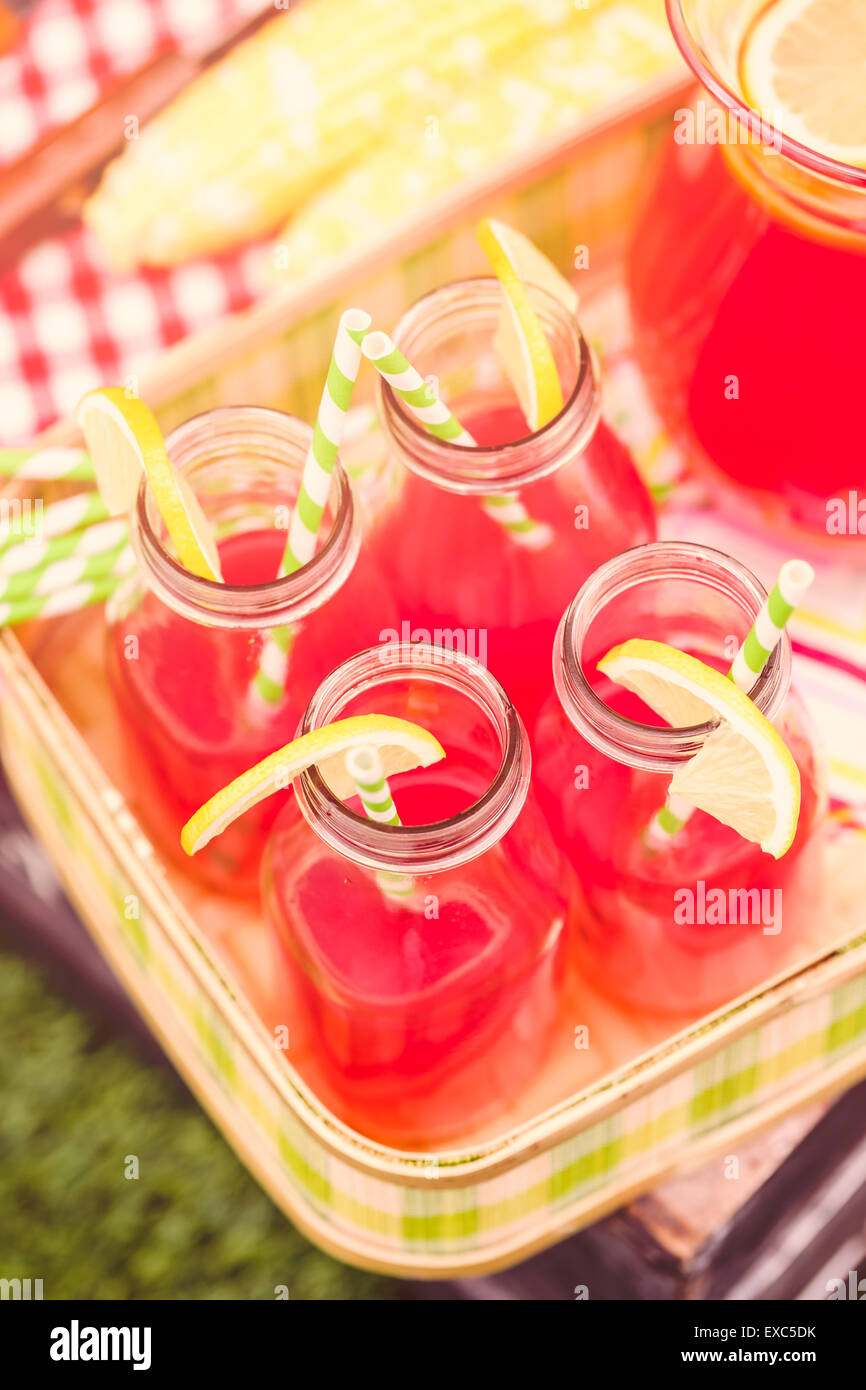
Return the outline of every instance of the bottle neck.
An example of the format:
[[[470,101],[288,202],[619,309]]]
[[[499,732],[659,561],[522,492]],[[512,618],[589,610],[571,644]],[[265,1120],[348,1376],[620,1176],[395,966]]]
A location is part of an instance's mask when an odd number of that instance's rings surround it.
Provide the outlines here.
[[[226,407],[210,411],[186,421],[169,435],[165,443],[173,465],[191,487],[220,543],[246,532],[280,529],[285,536],[298,493],[312,432],[306,424],[278,411],[254,407]],[[291,575],[251,584],[236,585],[203,579],[186,571],[167,547],[166,528],[148,486],[143,479],[131,523],[131,540],[139,569],[151,590],[169,607],[192,622],[214,627],[259,629],[290,624],[321,607],[345,583],[357,556],[361,537],[350,484],[339,461],[335,465],[329,500],[322,521],[320,546],[310,562]]]
[[[554,680],[560,703],[569,720],[588,742],[617,762],[655,772],[672,774],[680,763],[694,756],[717,726],[715,722],[681,729],[641,724],[616,712],[598,693],[597,661],[613,647],[633,637],[660,641],[727,667],[751,627],[766,597],[766,591],[746,567],[721,552],[688,543],[661,542],[632,549],[610,560],[593,573],[576,596],[560,623],[554,650]],[[771,722],[779,713],[791,683],[791,641],[785,633],[749,695],[756,706]]]
[[[793,225],[800,234],[866,253],[866,170],[833,159],[772,125],[772,113],[763,116],[749,105],[742,86],[741,59],[750,28],[766,6],[766,0],[671,0],[666,1],[671,32],[685,59],[704,89],[690,117],[696,124],[691,138],[682,123],[677,136],[681,143],[719,144],[731,171],[749,194],[775,219]]]
[[[597,362],[572,313],[548,293],[530,285],[528,291],[555,360],[564,397],[563,410],[542,429],[504,444],[469,448],[431,436],[387,383],[380,379],[378,391],[379,412],[385,434],[404,465],[447,491],[473,495],[516,491],[577,459],[590,442],[600,418],[600,390]],[[453,413],[470,432],[474,418],[514,409],[517,400],[503,369],[496,340],[507,308],[501,284],[491,277],[450,283],[417,301],[397,324],[393,340],[416,369],[432,382]]]
[[[300,811],[323,842],[346,858],[369,868],[419,876],[442,871],[476,859],[499,842],[517,819],[528,793],[531,765],[528,737],[513,706],[495,678],[473,658],[430,644],[421,643],[369,649],[349,659],[331,673],[316,691],[305,714],[301,731],[309,732],[344,716],[348,706],[371,713],[389,705],[387,692],[399,690],[402,708],[439,738],[452,762],[460,756],[457,744],[450,744],[445,711],[454,709],[454,701],[469,702],[474,721],[481,726],[477,742],[494,750],[488,783],[479,798],[465,810],[446,819],[420,825],[383,825],[354,812],[334,795],[316,767],[304,772],[294,785]],[[407,710],[402,696],[410,681],[414,707]],[[418,686],[424,686],[424,716],[417,714]]]

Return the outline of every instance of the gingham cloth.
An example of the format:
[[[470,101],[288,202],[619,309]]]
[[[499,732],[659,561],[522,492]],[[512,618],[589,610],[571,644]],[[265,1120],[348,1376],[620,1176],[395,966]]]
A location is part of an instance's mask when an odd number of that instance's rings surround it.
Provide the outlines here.
[[[167,270],[147,269],[123,278],[109,272],[90,234],[78,226],[31,249],[16,268],[0,277],[0,446],[24,444],[56,419],[70,412],[83,392],[105,382],[123,382],[143,371],[165,347],[249,304],[258,293],[256,248]],[[22,43],[0,60],[0,166],[14,161],[46,134],[85,111],[120,75],[138,68],[164,47],[211,42],[263,8],[262,0],[42,0],[31,13]]]

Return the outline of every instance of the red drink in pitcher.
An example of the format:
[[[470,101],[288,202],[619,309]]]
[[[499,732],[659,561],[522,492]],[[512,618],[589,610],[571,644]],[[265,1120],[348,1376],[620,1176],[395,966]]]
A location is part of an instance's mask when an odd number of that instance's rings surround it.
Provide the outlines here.
[[[287,967],[292,1061],[339,1117],[365,1134],[404,1147],[425,1148],[503,1115],[543,1061],[559,1013],[566,944],[579,893],[572,873],[551,838],[530,788],[530,755],[524,728],[501,687],[478,662],[441,648],[414,643],[369,651],[347,661],[322,684],[306,712],[304,732],[349,715],[376,713],[408,718],[433,732],[446,750],[444,761],[394,778],[390,785],[402,825],[384,825],[361,816],[359,801],[337,801],[315,769],[302,774],[270,840],[263,867],[263,898]]]
[[[681,1015],[708,1012],[783,970],[802,950],[807,931],[821,909],[821,853],[819,828],[827,802],[821,765],[806,712],[790,687],[791,641],[784,635],[750,695],[756,706],[771,721],[792,753],[800,773],[801,809],[793,846],[778,860],[704,812],[696,810],[679,832],[660,846],[645,833],[665,800],[668,783],[678,764],[696,755],[714,724],[679,730],[663,725],[639,698],[598,673],[597,662],[613,647],[633,637],[668,643],[724,671],[763,603],[764,591],[745,567],[717,551],[683,543],[664,543],[631,550],[606,564],[586,583],[561,622],[554,658],[557,691],[542,711],[536,730],[537,783],[542,807],[579,877],[590,908],[576,943],[581,967],[601,988],[637,1009]]]
[[[405,638],[414,631],[471,653],[489,665],[525,719],[530,720],[550,687],[550,647],[559,617],[574,590],[602,560],[655,534],[652,504],[626,448],[600,418],[600,388],[596,362],[571,312],[549,294],[532,288],[531,297],[556,361],[565,400],[563,411],[545,427],[531,434],[498,358],[495,339],[503,304],[502,286],[493,278],[449,284],[418,301],[396,326],[395,343],[420,372],[434,375],[440,395],[478,445],[469,448],[432,436],[386,383],[380,383],[380,417],[395,466],[394,496],[375,522],[369,537],[373,552],[393,590]],[[520,506],[533,525],[530,533],[518,534],[503,524],[503,501]]]
[[[165,548],[162,522],[148,489],[142,485],[131,531],[139,571],[109,608],[107,667],[122,719],[131,777],[130,803],[164,852],[212,887],[231,893],[256,893],[261,852],[282,798],[272,798],[232,826],[197,857],[192,869],[178,842],[179,829],[202,801],[292,737],[309,697],[325,673],[364,642],[374,642],[393,619],[393,607],[373,564],[359,548],[359,527],[350,486],[338,462],[319,548],[308,565],[285,578],[276,580],[287,532],[277,525],[280,509],[288,515],[296,496],[310,437],[309,427],[275,410],[234,407],[212,411],[184,423],[166,441],[173,463],[192,485],[217,535],[224,584],[213,583],[182,570]]]
[[[722,480],[744,490],[769,518],[806,528],[814,535],[866,537],[866,465],[862,449],[862,326],[866,312],[866,169],[843,162],[846,146],[866,164],[866,122],[845,106],[845,92],[866,81],[866,32],[860,0],[815,0],[796,18],[789,0],[762,5],[735,0],[700,6],[697,0],[668,0],[669,17],[675,39],[703,87],[689,111],[676,112],[672,137],[634,237],[629,263],[629,285],[637,355],[662,418],[688,453]],[[772,86],[767,64],[801,64],[799,90],[819,104],[811,119],[824,136],[811,137],[804,120],[766,102],[786,90],[783,72]],[[819,109],[827,83],[835,84],[837,111]],[[762,121],[748,102],[760,104],[773,123]]]

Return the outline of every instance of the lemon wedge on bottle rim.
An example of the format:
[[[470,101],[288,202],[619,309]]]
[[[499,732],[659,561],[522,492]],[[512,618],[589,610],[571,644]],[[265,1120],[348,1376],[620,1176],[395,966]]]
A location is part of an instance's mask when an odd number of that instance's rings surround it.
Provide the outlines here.
[[[777,129],[805,146],[836,160],[860,167],[866,166],[866,7],[861,0],[778,0],[761,12],[746,37],[740,59],[741,80],[747,102]]]
[[[796,832],[800,803],[800,777],[796,763],[781,737],[746,694],[721,672],[665,643],[633,638],[609,651],[598,663],[598,669],[611,680],[636,694],[656,713],[675,729],[718,721],[718,728],[708,735],[698,753],[678,767],[671,780],[670,793],[716,818],[779,859],[790,847]]]
[[[120,387],[104,387],[89,392],[79,401],[75,415],[93,462],[98,489],[111,515],[127,514],[134,505],[142,474],[146,475],[156,503],[181,564],[190,572],[200,577],[218,581],[222,579],[216,546],[210,526],[189,484],[174,469],[168,457],[163,436],[155,417],[143,402]]]
[[[573,313],[577,310],[578,297],[574,289],[542,252],[520,232],[495,219],[483,219],[476,228],[477,238],[506,295],[506,307],[496,337],[497,352],[514,389],[531,430],[536,431],[556,416],[563,408],[563,394],[555,360],[538,316],[533,307],[526,286],[530,283],[548,292]]]
[[[438,740],[426,729],[409,721],[391,716],[368,714],[338,720],[300,736],[255,765],[218,792],[191,817],[181,831],[181,843],[187,854],[193,855],[248,810],[278,790],[284,790],[305,770],[316,765],[334,795],[342,800],[351,796],[356,788],[345,766],[345,756],[350,750],[366,746],[375,748],[382,762],[385,778],[419,767],[427,767],[444,758],[445,752]]]

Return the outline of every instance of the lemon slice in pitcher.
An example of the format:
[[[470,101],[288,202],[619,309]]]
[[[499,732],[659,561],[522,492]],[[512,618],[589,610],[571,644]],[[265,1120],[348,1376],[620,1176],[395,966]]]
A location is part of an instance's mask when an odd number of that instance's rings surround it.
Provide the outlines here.
[[[729,678],[694,657],[660,642],[632,639],[609,651],[598,663],[598,669],[616,683],[632,691],[673,728],[718,722],[698,753],[676,769],[669,792],[709,814],[778,859],[789,849],[796,832],[800,803],[800,779],[797,765],[781,737],[748,697]]]
[[[93,462],[98,489],[111,515],[125,514],[134,506],[142,474],[146,474],[155,500],[181,563],[190,573],[213,580],[222,579],[216,546],[210,526],[189,484],[174,469],[168,457],[160,428],[153,414],[139,398],[128,396],[122,387],[106,387],[89,392],[79,402],[75,414]]]
[[[445,757],[445,751],[433,735],[416,723],[391,716],[370,714],[342,719],[300,736],[255,765],[217,793],[192,816],[181,832],[181,843],[187,854],[193,855],[246,811],[278,790],[283,790],[306,769],[316,765],[334,795],[341,799],[349,798],[356,789],[345,764],[346,752],[361,747],[374,747],[379,754],[386,779],[397,773],[431,765]]]
[[[526,288],[528,284],[535,285],[549,293],[573,313],[577,310],[577,293],[547,258],[523,234],[495,219],[483,219],[476,228],[477,238],[506,294],[506,308],[496,336],[497,352],[531,430],[537,430],[554,418],[563,408],[563,396],[555,359]]]
[[[866,6],[862,0],[777,0],[761,13],[745,39],[740,64],[745,99],[776,129],[819,153],[854,166],[866,166]]]

